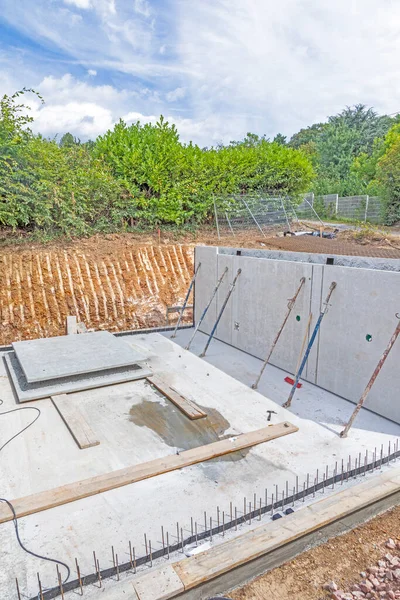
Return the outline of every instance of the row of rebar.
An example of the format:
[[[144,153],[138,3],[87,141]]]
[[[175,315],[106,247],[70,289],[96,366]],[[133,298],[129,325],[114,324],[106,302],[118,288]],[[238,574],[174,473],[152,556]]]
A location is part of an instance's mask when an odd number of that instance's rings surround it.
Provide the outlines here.
[[[330,475],[328,464],[323,470],[317,469],[313,479],[308,472],[302,485],[297,475],[293,487],[287,482],[281,491],[277,485],[265,489],[262,495],[254,493],[251,498],[243,497],[243,510],[240,510],[230,502],[229,511],[222,510],[217,506],[215,519],[204,511],[201,525],[191,517],[190,529],[185,529],[176,522],[176,531],[173,536],[161,525],[161,540],[157,543],[161,546],[156,550],[148,536],[144,533],[144,542],[145,554],[138,558],[135,548],[129,540],[127,547],[128,561],[121,564],[113,546],[111,548],[112,567],[102,569],[95,551],[93,551],[94,572],[83,576],[76,557],[75,559],[76,579],[63,583],[58,565],[56,567],[57,585],[47,590],[43,586],[38,572],[38,592],[30,600],[49,600],[59,596],[63,599],[66,592],[77,589],[83,597],[85,586],[92,584],[102,588],[104,579],[114,577],[119,581],[121,573],[131,570],[136,573],[138,567],[145,565],[151,566],[156,559],[164,558],[168,560],[173,552],[185,552],[185,547],[208,538],[211,543],[214,536],[221,534],[223,538],[228,530],[237,531],[239,526],[243,524],[251,525],[253,521],[261,521],[263,515],[268,515],[274,520],[282,517],[289,508],[293,509],[296,501],[304,503],[307,497],[315,498],[317,492],[324,494],[327,488],[333,490],[337,484],[343,485],[352,479],[380,469],[385,464],[389,465],[400,457],[399,438],[395,443],[389,442],[385,457],[383,443],[378,454],[377,447],[372,454],[372,460],[368,462],[370,454],[367,449],[363,457],[360,451],[356,457],[349,455],[346,465],[343,458],[340,465],[336,462]],[[15,579],[18,600],[22,599],[18,578]],[[186,538],[183,533],[191,533]]]

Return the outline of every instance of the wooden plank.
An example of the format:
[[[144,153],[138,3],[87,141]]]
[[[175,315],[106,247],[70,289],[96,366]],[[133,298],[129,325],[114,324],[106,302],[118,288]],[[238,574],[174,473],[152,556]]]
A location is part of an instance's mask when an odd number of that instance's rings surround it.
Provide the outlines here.
[[[177,390],[170,386],[163,378],[158,375],[153,375],[146,378],[154,387],[164,395],[189,418],[193,420],[206,417],[208,414],[203,411],[192,401],[184,396]]]
[[[173,471],[260,444],[298,431],[298,427],[286,422],[278,424],[216,442],[159,459],[154,460],[69,484],[50,490],[37,493],[11,501],[14,507],[17,518],[45,510],[94,495]],[[12,514],[6,504],[0,504],[0,524],[12,520]]]
[[[78,408],[71,398],[68,398],[67,393],[54,396],[50,396],[54,405],[73,437],[80,449],[83,449],[99,445],[100,442],[96,439],[96,436]]]
[[[245,533],[227,542],[215,546],[203,552],[174,564],[174,568],[184,585],[186,591],[197,587],[232,570],[252,562],[277,550],[281,551],[291,543],[315,532],[316,541],[320,538],[317,532],[337,521],[345,518],[364,508],[398,492],[400,488],[400,469],[396,472],[391,471],[326,498],[300,510],[284,520],[265,524],[251,531]],[[291,559],[290,554],[283,561]]]

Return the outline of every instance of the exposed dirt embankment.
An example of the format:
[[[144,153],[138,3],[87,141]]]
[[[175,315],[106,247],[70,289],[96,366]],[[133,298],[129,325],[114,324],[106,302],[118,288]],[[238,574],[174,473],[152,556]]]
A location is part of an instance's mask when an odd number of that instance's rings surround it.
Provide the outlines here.
[[[90,329],[107,329],[113,331],[165,325],[166,306],[182,303],[193,273],[193,245],[160,245],[129,243],[113,240],[112,243],[90,243],[72,244],[63,248],[55,246],[48,249],[10,250],[0,252],[0,344],[6,344],[17,340],[65,334],[66,315],[74,315]]]

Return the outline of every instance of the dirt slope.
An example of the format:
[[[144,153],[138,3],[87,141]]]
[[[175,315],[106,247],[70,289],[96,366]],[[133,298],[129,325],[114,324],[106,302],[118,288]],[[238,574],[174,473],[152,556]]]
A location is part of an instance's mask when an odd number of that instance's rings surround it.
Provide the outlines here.
[[[90,329],[107,329],[113,331],[165,325],[166,306],[182,303],[193,273],[193,248],[185,245],[165,245],[161,246],[120,243],[114,240],[111,245],[105,244],[90,245],[76,244],[71,247],[43,249],[3,251],[0,255],[0,344],[6,344],[16,340],[59,335],[65,333],[65,319],[67,315],[75,315]]]

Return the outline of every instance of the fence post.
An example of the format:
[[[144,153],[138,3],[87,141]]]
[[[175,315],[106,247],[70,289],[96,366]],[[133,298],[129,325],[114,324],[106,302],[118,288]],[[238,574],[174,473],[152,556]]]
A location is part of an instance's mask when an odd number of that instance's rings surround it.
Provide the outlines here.
[[[214,211],[215,217],[217,232],[219,241],[220,239],[220,234],[218,218],[217,209],[216,205],[215,196],[213,196]]]
[[[368,221],[367,220],[367,217],[369,201],[369,195],[366,195],[366,199],[365,214],[364,222]]]
[[[337,218],[338,214],[338,201],[339,197],[337,193],[336,195],[335,208],[335,215]]]

